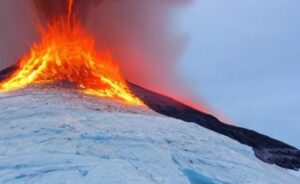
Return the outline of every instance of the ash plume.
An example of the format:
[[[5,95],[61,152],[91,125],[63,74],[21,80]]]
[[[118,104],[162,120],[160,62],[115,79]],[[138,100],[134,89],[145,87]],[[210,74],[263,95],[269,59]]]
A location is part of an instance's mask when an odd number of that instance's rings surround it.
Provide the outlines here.
[[[22,56],[28,51],[33,41],[37,39],[38,35],[35,27],[34,18],[35,20],[34,13],[32,10],[31,4],[29,1],[9,0],[0,0],[0,22],[1,26],[0,33],[0,71],[16,63],[20,58]]]
[[[190,102],[196,98],[192,91],[187,89],[183,82],[176,72],[176,63],[181,55],[184,48],[187,43],[187,35],[177,32],[174,27],[175,22],[172,22],[172,11],[189,5],[193,1],[189,0],[104,0],[100,1],[88,2],[84,1],[86,7],[84,12],[81,4],[81,12],[85,14],[79,17],[85,17],[84,21],[85,25],[96,36],[98,48],[103,50],[107,49],[111,49],[115,59],[120,63],[122,72],[128,80],[145,87],[177,99],[195,107],[205,110],[201,105]]]
[[[178,97],[187,96],[186,87],[182,85],[180,79],[175,71],[176,63],[181,54],[184,47],[187,42],[187,36],[176,32],[172,27],[171,22],[171,11],[181,6],[185,6],[190,1],[182,0],[172,1],[168,0],[152,1],[127,0],[121,1],[103,1],[95,8],[91,8],[85,23],[88,28],[96,35],[97,40],[97,44],[100,49],[110,48],[116,60],[120,62],[122,71],[128,80],[145,87],[170,96]],[[179,99],[185,101],[185,99]]]
[[[195,96],[187,88],[175,71],[176,63],[183,49],[187,42],[186,35],[179,33],[174,29],[171,15],[172,11],[187,5],[193,0],[74,0],[74,12],[88,30],[95,36],[97,46],[100,51],[108,49],[112,52],[114,58],[120,65],[123,75],[130,81],[142,86],[172,97],[201,109],[204,110],[202,106],[194,103],[190,103]],[[19,10],[36,16],[29,20],[25,20],[28,24],[27,29],[34,30],[34,23],[37,21],[44,22],[56,16],[64,15],[66,0],[32,0],[27,2],[26,7],[32,7]],[[33,38],[39,37],[31,31],[32,36],[24,35],[24,40],[28,39],[28,45],[33,42]],[[10,57],[9,61],[1,62],[0,67],[8,66],[8,63],[17,62]],[[9,2],[16,4],[17,0],[13,0]]]

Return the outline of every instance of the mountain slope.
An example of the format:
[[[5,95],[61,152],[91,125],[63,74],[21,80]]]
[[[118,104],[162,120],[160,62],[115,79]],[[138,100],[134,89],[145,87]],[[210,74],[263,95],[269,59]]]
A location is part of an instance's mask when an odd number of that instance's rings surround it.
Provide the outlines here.
[[[218,119],[211,115],[203,113],[199,111],[174,100],[170,98],[151,91],[143,88],[132,83],[128,82],[129,85],[132,91],[141,99],[153,110],[160,114],[175,118],[180,119],[186,122],[192,122],[226,136],[238,141],[239,142],[248,146],[252,147],[256,157],[265,162],[271,164],[275,164],[281,167],[296,170],[300,170],[300,151],[296,148],[287,144],[251,130],[222,123]],[[0,82],[4,80],[11,75],[17,66],[13,66],[0,72]],[[62,87],[66,88],[65,83]]]
[[[156,93],[131,83],[129,83],[133,92],[141,99],[151,108],[157,112],[163,114],[167,116],[176,118],[188,122],[192,122],[196,123],[201,126],[209,129],[238,141],[243,144],[247,145],[253,148],[256,156],[263,161],[271,164],[275,164],[281,167],[290,169],[299,170],[300,168],[300,150],[287,144],[251,130],[223,123],[213,116],[199,111],[174,100],[170,98]]]
[[[287,183],[292,184],[297,184],[300,178],[292,174],[287,170],[260,161],[253,154],[250,148],[224,136],[196,125],[160,115],[147,108],[128,106],[110,100],[91,97],[79,94],[71,88],[62,88],[58,86],[48,86],[46,87],[33,87],[7,93],[0,93],[0,183],[6,184],[15,183],[28,183],[32,184],[57,183],[75,184],[80,183],[98,184],[117,183],[137,183],[192,184],[196,183],[213,184],[241,184],[245,183],[262,184],[270,183],[275,184]]]

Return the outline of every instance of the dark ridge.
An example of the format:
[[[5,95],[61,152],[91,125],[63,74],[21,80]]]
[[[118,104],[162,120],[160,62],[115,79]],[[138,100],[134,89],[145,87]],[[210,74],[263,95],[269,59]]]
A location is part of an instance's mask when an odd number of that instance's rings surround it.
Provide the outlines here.
[[[211,130],[231,138],[243,144],[250,146],[254,151],[257,158],[263,161],[271,164],[275,164],[281,167],[295,170],[299,170],[300,166],[300,151],[296,148],[287,144],[251,130],[223,123],[213,116],[199,111],[175,100],[168,97],[151,91],[131,83],[129,83],[131,90],[147,105],[152,109],[157,112],[167,116],[175,118],[180,119],[187,122],[192,122]]]
[[[10,77],[13,72],[17,69],[16,65],[14,65],[1,71],[0,72],[0,82],[5,80]]]

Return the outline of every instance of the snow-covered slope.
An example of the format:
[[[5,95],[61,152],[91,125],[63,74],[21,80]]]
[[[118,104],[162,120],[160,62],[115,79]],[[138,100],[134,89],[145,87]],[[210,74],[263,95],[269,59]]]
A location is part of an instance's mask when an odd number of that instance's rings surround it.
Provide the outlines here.
[[[59,184],[74,184],[78,183],[99,184],[121,184],[125,183],[136,184],[160,183],[165,184],[241,184],[245,183],[262,184],[280,184],[284,183],[299,184],[300,177],[287,170],[261,162],[254,155],[252,149],[233,140],[203,128],[197,125],[162,116],[146,108],[136,107],[129,107],[109,100],[90,97],[78,94],[71,89],[57,90],[32,88],[15,92],[0,94],[0,183]]]
[[[253,150],[256,157],[261,160],[267,163],[277,165],[283,168],[295,170],[300,170],[300,150],[294,147],[283,142],[262,134],[253,130],[248,129],[228,124],[222,122],[212,115],[205,113],[186,105],[171,98],[136,85],[132,83],[129,83],[132,91],[149,107],[159,113],[170,117],[182,120],[186,122],[190,122],[195,123],[201,126],[220,134],[224,135],[245,145],[250,146]]]

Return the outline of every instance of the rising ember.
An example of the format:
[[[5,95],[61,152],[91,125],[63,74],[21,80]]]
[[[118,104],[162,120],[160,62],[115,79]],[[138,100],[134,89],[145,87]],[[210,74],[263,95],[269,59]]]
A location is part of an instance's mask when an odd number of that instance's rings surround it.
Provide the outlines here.
[[[73,0],[69,0],[68,9],[68,16],[52,22],[45,27],[40,29],[41,39],[40,43],[33,45],[29,53],[22,58],[18,64],[17,70],[6,80],[0,83],[0,89],[5,90],[11,90],[25,87],[29,85],[36,84],[55,83],[53,82],[64,81],[71,82],[79,87],[83,93],[96,96],[113,98],[129,104],[139,105],[143,104],[130,90],[120,72],[119,67],[112,59],[110,52],[98,53],[95,49],[93,36],[89,35],[75,18],[71,17],[72,5]]]

